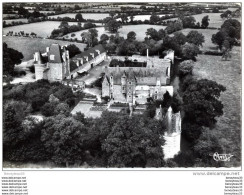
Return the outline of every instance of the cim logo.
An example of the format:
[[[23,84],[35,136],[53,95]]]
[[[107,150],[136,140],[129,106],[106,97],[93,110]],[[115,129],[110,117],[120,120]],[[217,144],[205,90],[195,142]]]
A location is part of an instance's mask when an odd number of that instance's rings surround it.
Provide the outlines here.
[[[230,158],[234,155],[228,154],[219,154],[216,152],[212,155],[214,160],[217,161],[230,161]]]

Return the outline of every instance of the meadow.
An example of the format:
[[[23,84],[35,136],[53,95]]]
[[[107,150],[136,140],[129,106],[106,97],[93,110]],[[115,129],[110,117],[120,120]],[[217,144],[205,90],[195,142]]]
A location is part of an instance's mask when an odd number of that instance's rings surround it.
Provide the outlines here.
[[[96,20],[103,19],[110,16],[109,15],[108,13],[94,13],[96,14],[92,13],[81,13],[84,19],[92,19]],[[60,18],[66,17],[75,18],[75,17],[77,13],[65,13],[67,14],[63,14],[50,16],[47,18],[55,18],[62,17]]]
[[[45,38],[50,36],[52,31],[55,29],[59,29],[58,28],[61,22],[59,21],[44,21],[46,22],[42,22],[27,24],[21,25],[9,27],[3,28],[3,35],[5,35],[10,31],[16,32],[23,31],[26,33],[30,33],[33,32],[37,34],[37,36]],[[79,23],[77,22],[68,22],[70,26],[71,25],[76,25]],[[102,24],[96,23],[94,24],[99,25],[101,25]],[[84,23],[80,23],[83,25],[84,25]]]
[[[193,74],[199,78],[204,78],[215,81],[220,84],[226,87],[226,91],[222,93],[220,99],[224,106],[224,114],[216,120],[218,120],[216,127],[211,131],[215,131],[216,134],[219,135],[219,140],[224,148],[226,154],[230,153],[235,156],[230,160],[232,161],[226,163],[227,166],[240,166],[240,162],[241,156],[240,157],[241,145],[240,141],[241,131],[241,47],[233,47],[232,52],[231,50],[232,58],[227,61],[222,60],[221,56],[199,55],[198,54],[197,61],[195,64]]]
[[[125,37],[123,38],[127,38],[127,34],[131,31],[137,32],[136,33],[136,37],[138,41],[143,41],[146,35],[147,34],[145,34],[148,28],[153,28],[157,30],[161,29],[165,29],[166,27],[167,26],[155,25],[147,25],[143,24],[141,25],[131,25],[121,26],[123,27],[118,30],[119,35]],[[84,30],[82,31],[74,32],[75,36],[74,37],[70,37],[72,36],[70,35],[74,33],[71,33],[64,36],[66,39],[70,39],[70,38],[74,39],[77,38],[77,40],[81,40],[81,33],[86,32],[89,30]],[[106,32],[104,27],[98,27],[96,28],[98,31],[98,39],[100,39],[100,37],[102,34],[106,34],[110,36],[113,33],[109,33],[107,30]]]
[[[195,30],[198,31],[198,32],[203,34],[205,41],[203,44],[203,47],[199,48],[204,51],[207,50],[216,50],[217,48],[217,46],[216,45],[212,43],[211,39],[213,34],[215,34],[219,31],[218,30],[212,29],[192,29],[186,28],[188,29],[184,29],[177,32],[181,32],[185,35],[186,35],[191,31]]]
[[[141,21],[150,20],[151,15],[135,15],[133,20],[136,21],[140,20]],[[167,15],[165,14],[159,14],[158,16],[160,17],[165,16]],[[131,21],[130,17],[128,17],[128,21],[130,22]],[[118,20],[117,18],[117,21],[121,21],[120,17]],[[171,15],[173,14],[166,14],[170,16]]]
[[[202,18],[207,15],[208,15],[210,20],[209,23],[209,27],[211,27],[220,28],[223,23],[224,20],[220,17],[221,13],[201,13],[203,14],[192,15],[196,20],[196,24],[198,21],[201,25]],[[178,20],[178,18],[172,18],[170,19],[165,20],[167,21],[174,20]]]
[[[56,43],[63,45],[75,44],[81,51],[84,51],[84,49],[86,46],[86,44],[71,42],[59,40],[45,39],[36,38],[16,37],[8,37],[4,36],[3,38],[3,42],[6,42],[8,46],[9,47],[19,51],[24,55],[24,59],[21,61],[27,61],[33,59],[33,56],[34,52],[39,51],[43,52],[42,53],[46,51],[46,47],[49,47],[51,44]]]

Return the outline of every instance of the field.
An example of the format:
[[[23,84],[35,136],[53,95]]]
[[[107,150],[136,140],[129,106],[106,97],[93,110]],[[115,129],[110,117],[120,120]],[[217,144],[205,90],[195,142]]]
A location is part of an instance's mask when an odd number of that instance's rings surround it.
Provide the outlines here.
[[[148,20],[150,20],[151,15],[135,15],[133,20],[135,21],[139,20],[143,21]],[[157,15],[160,17],[167,15],[165,14],[159,14],[161,15]],[[119,19],[116,20],[121,21],[120,17]],[[128,17],[129,20],[127,21],[130,21],[130,17]],[[169,15],[173,15],[171,14],[166,14]]]
[[[136,37],[139,42],[140,41],[144,40],[144,39],[146,35],[145,33],[148,28],[153,28],[157,30],[161,29],[165,29],[166,28],[165,26],[157,25],[147,25],[143,24],[141,25],[128,25],[124,26],[118,30],[120,36],[124,36],[122,37],[126,38],[128,33],[131,31],[137,32],[135,33],[137,34]],[[86,32],[89,30],[82,30],[84,31],[80,31],[73,33],[77,36],[73,37],[71,37],[71,33],[64,36],[67,39],[74,38],[72,39],[77,38],[79,40],[81,40],[81,36],[80,36],[82,32]],[[100,39],[100,36],[105,33],[106,34],[110,35],[112,34],[107,31],[105,31],[104,27],[99,27],[95,28],[98,30],[98,39]]]
[[[95,13],[97,14],[91,13],[81,13],[84,19],[92,19],[96,20],[103,19],[110,16],[109,15],[108,13]],[[76,14],[77,13],[65,13],[67,14],[63,14],[50,16],[47,18],[55,18],[62,17],[60,18],[66,17],[75,18]]]
[[[201,25],[202,18],[207,15],[208,15],[210,20],[209,23],[209,27],[211,27],[220,28],[224,21],[221,17],[220,18],[221,13],[201,13],[203,14],[192,15],[196,20],[196,24],[198,21]],[[168,19],[165,21],[170,20],[176,20],[179,18],[170,18],[172,19]],[[240,19],[237,18],[237,20],[241,21],[240,20]]]
[[[238,161],[241,157],[239,152],[241,147],[240,145],[241,119],[240,117],[241,113],[241,47],[234,47],[232,50],[232,58],[228,61],[223,61],[220,56],[216,56],[200,55],[197,57],[197,61],[194,68],[194,74],[199,78],[205,78],[216,81],[216,82],[225,86],[227,90],[221,94],[221,100],[224,105],[224,114],[218,120],[216,127],[214,131],[220,135],[219,141],[223,144],[221,144],[225,149],[224,153],[230,153],[234,155],[231,160],[231,162],[227,162],[227,165],[232,166],[239,166]]]
[[[68,45],[71,43],[67,41],[56,40],[46,39],[33,38],[19,37],[5,37],[7,36],[3,37],[3,42],[6,42],[8,46],[9,47],[17,50],[21,52],[24,56],[23,62],[28,60],[33,59],[33,55],[35,51],[39,51],[44,52],[46,51],[46,47],[48,47],[53,43],[57,43],[61,45]],[[83,52],[86,45],[85,44],[72,42],[72,44],[75,44]]]
[[[203,43],[203,47],[199,49],[204,50],[216,50],[216,45],[213,44],[211,40],[213,34],[215,34],[219,31],[218,30],[210,29],[184,29],[178,32],[181,32],[186,35],[191,31],[194,30],[199,31],[197,32],[202,33],[205,38],[205,42]]]
[[[50,36],[53,30],[58,28],[61,22],[59,21],[44,21],[46,22],[42,22],[27,24],[21,25],[9,27],[3,28],[3,35],[5,35],[10,31],[16,32],[23,31],[26,33],[30,33],[32,32],[36,33],[38,37],[42,37],[45,38]],[[73,25],[76,24],[77,26],[77,22],[69,22],[69,25]],[[80,23],[83,25],[84,25],[84,23]],[[98,25],[100,24],[96,23],[94,23]]]

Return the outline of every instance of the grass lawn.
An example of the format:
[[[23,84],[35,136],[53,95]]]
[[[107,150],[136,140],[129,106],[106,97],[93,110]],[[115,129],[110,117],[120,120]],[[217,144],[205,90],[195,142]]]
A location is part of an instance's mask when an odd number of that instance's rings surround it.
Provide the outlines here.
[[[220,84],[226,87],[226,91],[221,94],[221,100],[224,105],[224,112],[223,116],[219,117],[217,124],[214,130],[220,135],[220,141],[225,149],[224,153],[228,154],[229,153],[233,155],[230,162],[225,162],[230,166],[240,166],[240,152],[241,147],[240,143],[241,123],[241,75],[241,47],[234,47],[232,50],[232,57],[230,61],[222,61],[221,56],[217,56],[199,55],[194,69],[194,74],[199,78],[204,78],[215,81]]]
[[[153,28],[157,30],[161,29],[165,29],[166,28],[165,26],[157,25],[147,25],[144,24],[140,25],[128,25],[124,26],[118,30],[119,34],[125,38],[127,38],[127,34],[131,31],[133,31],[137,33],[136,37],[138,41],[143,41],[146,35],[145,32],[146,32],[148,28]],[[77,36],[71,37],[71,33],[64,36],[67,39],[74,38],[72,39],[78,38],[76,39],[81,40],[81,36],[80,36],[82,32],[86,32],[89,30],[82,30],[84,31],[80,31],[73,33]],[[98,27],[96,28],[98,31],[98,39],[100,39],[100,37],[102,34],[106,34],[110,36],[112,33],[107,32],[109,31],[105,31],[104,27]]]
[[[27,24],[21,25],[9,27],[3,28],[3,35],[5,35],[10,31],[17,32],[24,31],[25,33],[29,33],[33,32],[37,34],[38,37],[41,37],[46,38],[50,36],[52,31],[55,29],[59,29],[58,28],[61,22],[59,21],[44,21],[46,22],[42,22]],[[68,22],[70,26],[71,25],[76,25],[79,23],[77,22]],[[99,23],[94,23],[97,25],[102,25]],[[84,24],[85,23],[81,23],[83,27]],[[24,19],[19,19],[22,20]]]
[[[48,47],[53,43],[57,43],[61,45],[65,45],[74,44],[82,51],[84,51],[84,49],[86,46],[86,44],[80,43],[71,42],[59,40],[45,39],[36,38],[18,37],[8,37],[4,36],[3,38],[3,42],[6,42],[8,46],[9,47],[19,51],[24,55],[24,57],[23,61],[27,61],[28,60],[33,59],[33,55],[35,51],[39,51],[44,52],[46,51],[46,47]]]
[[[215,50],[217,49],[217,45],[213,44],[211,40],[213,34],[215,34],[219,31],[218,30],[210,29],[192,29],[186,28],[188,29],[184,29],[180,31],[177,32],[181,32],[186,35],[191,31],[195,30],[199,32],[200,33],[202,33],[205,38],[205,42],[203,43],[203,47],[199,49],[204,50]]]

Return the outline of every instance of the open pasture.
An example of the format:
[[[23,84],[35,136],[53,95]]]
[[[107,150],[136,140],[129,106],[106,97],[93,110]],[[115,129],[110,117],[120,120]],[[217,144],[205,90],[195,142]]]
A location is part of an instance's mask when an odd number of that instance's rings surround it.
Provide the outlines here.
[[[222,60],[221,56],[203,55],[199,55],[195,64],[193,73],[198,79],[204,78],[215,81],[220,84],[226,87],[226,91],[222,93],[220,99],[224,106],[224,114],[219,118],[216,126],[213,130],[220,134],[220,138],[223,137],[226,139],[220,139],[220,141],[225,148],[225,153],[230,153],[234,155],[232,162],[227,162],[228,165],[233,166],[237,166],[240,161],[240,151],[241,121],[241,71],[241,47],[233,47],[232,52],[231,50],[232,58],[227,61]]]
[[[137,32],[136,33],[136,37],[138,41],[143,41],[146,35],[147,34],[145,34],[148,28],[153,28],[157,30],[161,29],[165,29],[166,28],[165,26],[157,25],[147,25],[143,24],[141,25],[128,25],[124,26],[118,30],[120,36],[122,36],[125,38],[127,38],[127,34],[131,31]],[[81,40],[82,39],[80,35],[81,35],[82,32],[86,32],[89,30],[84,30],[82,31],[74,32],[75,36],[74,37],[70,37],[72,36],[70,35],[74,33],[71,33],[64,36],[67,39],[73,39],[77,38],[77,40]],[[104,27],[98,27],[96,28],[98,31],[98,39],[100,39],[100,36],[103,34],[112,35],[112,33],[109,33],[107,30],[106,32]]]
[[[25,61],[33,59],[33,55],[35,51],[41,51],[42,53],[46,51],[46,47],[49,47],[51,44],[56,43],[63,45],[75,44],[81,51],[84,51],[84,49],[86,46],[86,44],[71,42],[59,40],[45,39],[34,38],[20,37],[5,37],[7,36],[3,37],[3,42],[6,42],[8,46],[9,47],[19,51],[24,55],[24,57],[23,61]]]
[[[29,33],[33,32],[37,34],[38,37],[42,37],[45,38],[50,36],[52,31],[55,29],[59,29],[58,28],[61,22],[59,21],[44,21],[46,22],[42,22],[27,24],[21,25],[9,27],[3,28],[3,35],[5,35],[10,31],[17,32],[24,31],[25,33]],[[68,22],[70,26],[71,25],[76,25],[79,23],[77,22]],[[81,23],[83,27],[84,24],[85,23]],[[97,25],[99,25],[99,23],[94,23]]]

